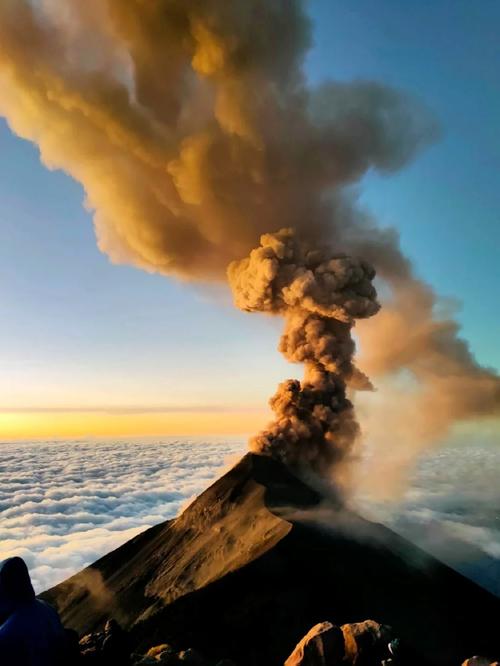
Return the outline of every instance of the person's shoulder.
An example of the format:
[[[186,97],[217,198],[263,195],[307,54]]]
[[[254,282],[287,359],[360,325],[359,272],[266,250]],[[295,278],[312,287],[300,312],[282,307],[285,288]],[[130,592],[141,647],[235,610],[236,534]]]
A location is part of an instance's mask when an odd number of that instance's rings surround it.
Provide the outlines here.
[[[49,620],[53,627],[58,629],[63,630],[63,626],[60,619],[59,615],[57,611],[53,606],[42,600],[36,599],[37,614],[45,616],[44,617]]]
[[[38,609],[42,610],[46,610],[48,612],[56,613],[56,611],[53,606],[48,603],[42,599],[36,598],[35,603]]]
[[[12,613],[8,619],[0,626],[0,642],[3,644],[4,641],[12,639],[19,635],[23,635],[24,631],[23,632],[24,619],[23,614],[17,611]]]
[[[19,635],[16,629],[15,623],[12,622],[12,617],[0,625],[0,663],[12,663],[8,660],[13,660],[15,657],[15,646]]]
[[[4,622],[0,624],[0,637],[2,637],[9,633],[12,628],[13,624],[13,617],[11,614],[11,616],[7,618]]]
[[[23,626],[26,625],[34,627],[41,622],[45,624],[48,622],[52,624],[59,624],[59,617],[55,609],[44,601],[35,598],[33,601],[18,608],[9,619],[9,623],[11,627]]]
[[[59,616],[57,610],[53,606],[46,602],[40,599],[36,599],[35,602],[36,608],[38,613],[43,614],[49,617],[59,620]]]

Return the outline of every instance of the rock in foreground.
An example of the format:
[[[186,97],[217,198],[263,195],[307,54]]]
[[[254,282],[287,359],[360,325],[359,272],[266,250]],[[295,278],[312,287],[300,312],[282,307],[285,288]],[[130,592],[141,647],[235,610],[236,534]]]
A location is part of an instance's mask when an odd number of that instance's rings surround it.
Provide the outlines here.
[[[342,663],[345,652],[342,630],[329,622],[323,622],[314,626],[304,637],[298,644],[293,652],[285,662],[285,666],[338,666]]]
[[[368,620],[363,622],[348,624],[338,627],[329,622],[323,622],[314,626],[298,644],[293,652],[285,662],[285,666],[379,666],[384,658],[389,656],[388,649],[388,644],[392,636],[391,629],[372,620]]]

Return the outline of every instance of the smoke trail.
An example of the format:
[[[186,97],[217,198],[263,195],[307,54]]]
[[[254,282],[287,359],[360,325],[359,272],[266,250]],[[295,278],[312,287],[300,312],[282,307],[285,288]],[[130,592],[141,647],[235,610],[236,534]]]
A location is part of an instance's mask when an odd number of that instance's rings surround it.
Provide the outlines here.
[[[417,388],[419,437],[408,445],[419,449],[446,432],[455,421],[499,412],[499,379],[495,372],[479,367],[465,344],[457,336],[457,324],[438,315],[436,294],[416,279],[394,236],[375,227],[346,196],[346,188],[373,168],[385,173],[400,168],[437,133],[424,108],[400,92],[372,82],[330,83],[314,88],[307,86],[301,69],[310,42],[310,27],[300,0],[158,0],[154,2],[132,0],[0,0],[0,111],[17,134],[36,143],[46,166],[63,169],[84,186],[87,206],[93,211],[98,246],[114,261],[132,264],[148,271],[194,280],[225,279],[227,264],[248,255],[264,234],[292,227],[300,246],[336,248],[334,252],[363,257],[377,269],[387,304],[372,324],[359,327],[364,366],[376,378],[407,373]],[[312,356],[327,373],[363,382],[362,372],[353,372],[346,321],[322,314],[323,301],[308,293],[316,308],[291,307],[282,348],[289,358],[310,364]],[[286,386],[298,408],[309,399],[309,378],[299,389],[293,383]],[[296,310],[308,312],[306,320]]]
[[[481,366],[474,357],[467,342],[460,338],[460,328],[449,305],[443,304],[431,287],[415,277],[411,264],[401,251],[397,236],[393,231],[377,229],[372,220],[358,212],[352,221],[352,211],[340,204],[337,213],[349,235],[345,246],[352,252],[359,253],[375,265],[385,291],[382,310],[370,323],[360,322],[357,331],[361,345],[360,368],[374,379],[380,394],[361,399],[361,421],[369,436],[374,454],[362,483],[366,490],[388,495],[398,492],[405,481],[405,472],[419,454],[433,444],[444,440],[454,425],[467,420],[500,416],[500,378],[494,369]]]

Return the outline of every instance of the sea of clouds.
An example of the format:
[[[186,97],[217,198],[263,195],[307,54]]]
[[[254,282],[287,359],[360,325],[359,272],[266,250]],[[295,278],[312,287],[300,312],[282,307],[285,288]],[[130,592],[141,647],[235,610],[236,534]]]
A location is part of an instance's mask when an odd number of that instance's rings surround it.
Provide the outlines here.
[[[497,441],[487,440],[470,442],[466,440],[437,449],[421,459],[412,476],[404,496],[398,502],[379,502],[365,497],[361,507],[366,516],[384,523],[500,597],[500,447]]]
[[[31,443],[0,443],[0,560],[13,555],[23,556],[30,568],[37,591],[41,591],[61,581],[150,526],[176,516],[183,507],[240,457],[247,447],[243,438],[172,438],[161,440],[104,442],[94,441]],[[382,503],[363,497],[362,508],[367,516],[382,521],[496,593],[500,592],[500,447],[487,444],[463,445],[445,447],[422,459],[404,496],[398,502]]]
[[[0,560],[15,555],[23,556],[30,568],[35,588],[39,592],[61,581],[147,528],[177,515],[185,504],[204,489],[246,449],[245,440],[185,439],[158,441],[122,442],[61,442],[0,444]]]

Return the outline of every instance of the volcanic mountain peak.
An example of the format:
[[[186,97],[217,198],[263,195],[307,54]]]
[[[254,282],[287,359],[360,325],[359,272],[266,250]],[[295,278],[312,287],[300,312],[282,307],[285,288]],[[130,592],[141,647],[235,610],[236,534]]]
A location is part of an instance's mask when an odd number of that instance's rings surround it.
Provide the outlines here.
[[[286,467],[270,458],[249,453],[236,465],[192,502],[179,517],[153,527],[46,593],[45,598],[55,602],[67,623],[81,631],[92,630],[112,614],[127,627],[146,619],[163,606],[236,570],[258,558],[288,534],[293,525],[278,515],[290,509],[303,510],[318,505],[322,497],[288,471]]]
[[[287,507],[306,508],[319,503],[321,498],[290,473],[285,467],[273,460],[248,453],[235,467],[202,494],[175,520],[168,527],[168,539],[155,555],[153,566],[156,573],[145,589],[147,596],[156,597],[167,603],[182,595],[206,585],[258,558],[282,539],[290,531],[292,524],[277,515]]]
[[[328,620],[337,625],[372,618],[391,627],[420,655],[423,663],[457,664],[474,652],[494,656],[500,652],[495,625],[500,614],[499,600],[381,525],[368,522],[308,487],[280,463],[268,457],[249,454],[195,500],[177,519],[155,526],[46,593],[45,598],[57,606],[65,623],[82,633],[94,630],[112,616],[129,629],[137,649],[167,642],[180,649],[195,647],[213,660],[229,656],[240,666],[281,665],[303,635],[316,623]]]

